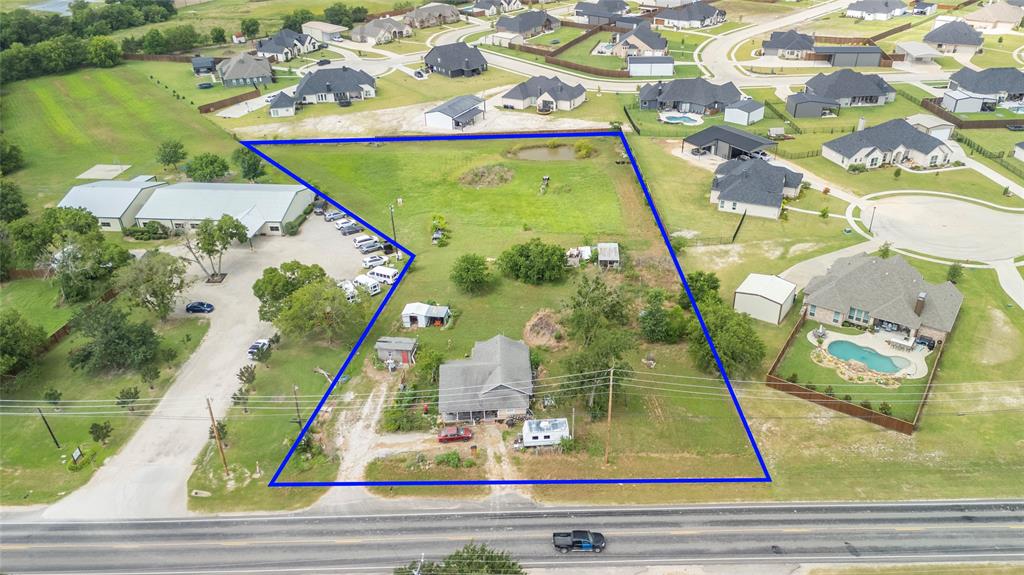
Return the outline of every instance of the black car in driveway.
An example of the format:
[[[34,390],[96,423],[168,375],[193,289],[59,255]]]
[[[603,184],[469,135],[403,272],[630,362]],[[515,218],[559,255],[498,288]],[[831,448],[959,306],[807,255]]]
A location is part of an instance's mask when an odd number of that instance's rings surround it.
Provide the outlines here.
[[[197,301],[188,303],[186,306],[185,311],[188,313],[212,313],[215,309],[213,305],[206,302]]]

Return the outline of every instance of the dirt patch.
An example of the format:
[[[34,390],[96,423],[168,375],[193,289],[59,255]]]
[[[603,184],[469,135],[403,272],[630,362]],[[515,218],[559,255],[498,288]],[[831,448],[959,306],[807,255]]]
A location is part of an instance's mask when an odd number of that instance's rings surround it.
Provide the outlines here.
[[[810,242],[806,242],[804,243],[798,243],[789,247],[787,255],[791,257],[807,253],[819,248],[822,244]]]
[[[995,308],[989,308],[990,323],[987,336],[982,338],[986,342],[981,348],[978,360],[983,365],[997,365],[1013,359],[1015,355],[1015,350],[1019,350],[1022,346],[1021,339],[1021,333],[1012,325],[1004,312]]]
[[[669,234],[673,237],[682,237],[687,239],[691,239],[695,238],[700,235],[700,232],[695,230],[679,230]]]
[[[491,188],[500,186],[509,182],[514,178],[515,172],[506,166],[498,164],[473,168],[463,174],[459,180],[461,184],[471,187],[478,188]]]
[[[564,337],[564,331],[554,310],[545,308],[537,311],[528,321],[524,327],[523,340],[530,347],[542,347],[552,350],[562,349],[567,345]]]

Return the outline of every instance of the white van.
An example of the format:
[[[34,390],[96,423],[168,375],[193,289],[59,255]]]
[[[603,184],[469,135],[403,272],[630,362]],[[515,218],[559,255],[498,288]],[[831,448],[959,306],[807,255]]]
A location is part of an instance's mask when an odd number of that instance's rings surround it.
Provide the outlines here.
[[[397,280],[399,275],[399,271],[393,268],[385,266],[377,266],[370,270],[367,275],[373,279],[392,286]]]
[[[346,298],[350,303],[354,303],[358,301],[358,292],[355,284],[349,280],[343,280],[337,283],[337,286],[345,292]]]
[[[380,293],[380,285],[377,281],[366,275],[358,275],[352,280],[355,284],[363,289],[370,295],[376,295]]]

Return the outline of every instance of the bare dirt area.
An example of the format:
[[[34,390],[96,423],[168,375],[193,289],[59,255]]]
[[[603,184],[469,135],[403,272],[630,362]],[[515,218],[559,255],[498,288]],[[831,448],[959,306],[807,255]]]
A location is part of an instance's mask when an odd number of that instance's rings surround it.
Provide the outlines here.
[[[984,365],[995,365],[1003,363],[1014,358],[1017,350],[1022,349],[1022,335],[1010,322],[1006,314],[1001,310],[994,308],[989,308],[990,323],[986,339],[986,345],[982,346],[977,360]]]
[[[561,326],[557,315],[554,310],[544,308],[536,312],[526,323],[523,333],[523,340],[529,347],[541,347],[551,350],[557,350],[566,347],[567,343],[563,337],[564,331]]]

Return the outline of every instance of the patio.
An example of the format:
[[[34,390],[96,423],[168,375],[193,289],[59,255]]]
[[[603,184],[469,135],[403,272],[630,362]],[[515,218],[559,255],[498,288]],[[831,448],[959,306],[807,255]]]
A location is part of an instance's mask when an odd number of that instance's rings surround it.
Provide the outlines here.
[[[926,346],[914,345],[914,339],[892,332],[882,331],[875,333],[867,332],[851,335],[820,328],[807,332],[807,339],[816,346],[819,334],[824,333],[823,341],[819,347],[827,358],[817,359],[831,359],[825,367],[836,367],[844,379],[861,376],[883,380],[917,379],[925,377],[928,373],[927,357],[931,351]],[[900,358],[909,363],[894,373],[874,371],[861,362],[844,360],[836,357],[827,351],[830,344],[840,341],[846,341],[874,352],[881,356],[889,358]]]

